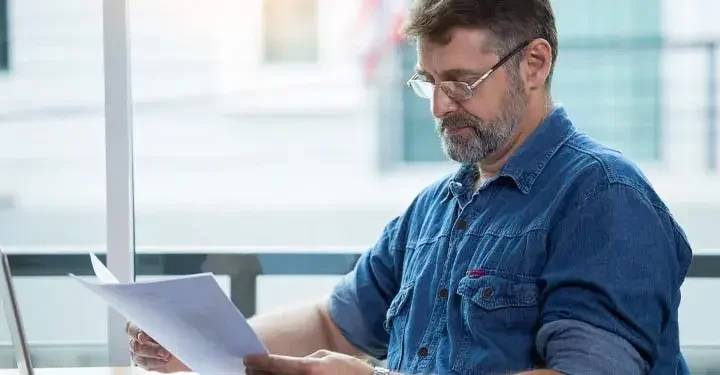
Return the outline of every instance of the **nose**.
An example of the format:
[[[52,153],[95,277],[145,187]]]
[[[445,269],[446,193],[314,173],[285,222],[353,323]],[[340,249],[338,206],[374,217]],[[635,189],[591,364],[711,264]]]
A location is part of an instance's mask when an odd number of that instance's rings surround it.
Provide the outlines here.
[[[442,118],[453,112],[457,110],[458,105],[456,101],[452,100],[443,90],[436,86],[433,93],[432,101],[432,113],[435,118]]]

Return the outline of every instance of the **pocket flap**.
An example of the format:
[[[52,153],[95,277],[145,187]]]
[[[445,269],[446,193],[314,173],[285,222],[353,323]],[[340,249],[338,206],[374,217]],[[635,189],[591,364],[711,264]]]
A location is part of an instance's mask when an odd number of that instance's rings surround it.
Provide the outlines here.
[[[487,310],[491,310],[509,307],[527,307],[537,305],[538,288],[534,282],[522,282],[513,280],[497,275],[484,275],[479,277],[466,276],[460,281],[457,292],[460,295],[467,298],[480,307]]]
[[[391,328],[392,321],[405,307],[409,302],[412,292],[414,284],[407,284],[400,289],[391,303],[388,309],[386,314],[386,318],[384,324],[384,328],[389,332]]]

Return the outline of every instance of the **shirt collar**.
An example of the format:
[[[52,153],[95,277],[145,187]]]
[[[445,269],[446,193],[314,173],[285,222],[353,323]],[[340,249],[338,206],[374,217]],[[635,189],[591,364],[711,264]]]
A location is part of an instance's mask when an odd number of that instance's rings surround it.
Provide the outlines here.
[[[538,127],[509,159],[500,171],[499,176],[505,176],[511,178],[522,193],[528,194],[536,180],[544,170],[550,160],[565,142],[575,133],[575,129],[566,112],[562,106],[557,105]],[[463,164],[450,181],[448,191],[457,197],[462,196],[473,187],[478,177],[478,172],[476,166],[471,164]]]
[[[525,194],[529,193],[535,181],[539,177],[550,160],[566,141],[575,133],[575,129],[566,112],[562,106],[556,106],[541,124],[509,159],[501,170],[500,175],[512,178],[520,190]]]

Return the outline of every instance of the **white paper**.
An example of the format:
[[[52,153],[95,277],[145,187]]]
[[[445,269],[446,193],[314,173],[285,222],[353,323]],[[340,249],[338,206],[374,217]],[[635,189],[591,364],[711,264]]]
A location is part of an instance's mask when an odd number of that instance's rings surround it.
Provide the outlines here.
[[[115,284],[119,283],[118,279],[113,275],[97,257],[96,255],[91,253],[90,255],[91,259],[91,263],[95,274],[99,281],[103,283],[111,283]]]
[[[134,323],[195,372],[202,375],[229,374],[244,374],[243,358],[248,355],[269,353],[249,325],[244,317],[224,293],[211,273],[175,277],[151,282],[119,283],[113,274],[91,253],[91,259],[98,281],[87,281],[71,275],[123,316]]]

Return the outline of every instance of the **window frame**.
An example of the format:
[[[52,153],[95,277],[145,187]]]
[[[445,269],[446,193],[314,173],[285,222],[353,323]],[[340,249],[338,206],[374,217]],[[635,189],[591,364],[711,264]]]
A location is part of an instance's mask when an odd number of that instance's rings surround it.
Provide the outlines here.
[[[106,172],[107,266],[120,282],[131,282],[135,280],[134,263],[135,254],[134,217],[133,150],[132,100],[129,49],[129,0],[103,0],[103,34],[105,102]],[[126,320],[118,313],[108,307],[107,331],[108,335],[108,362],[111,367],[131,366],[125,329]]]

